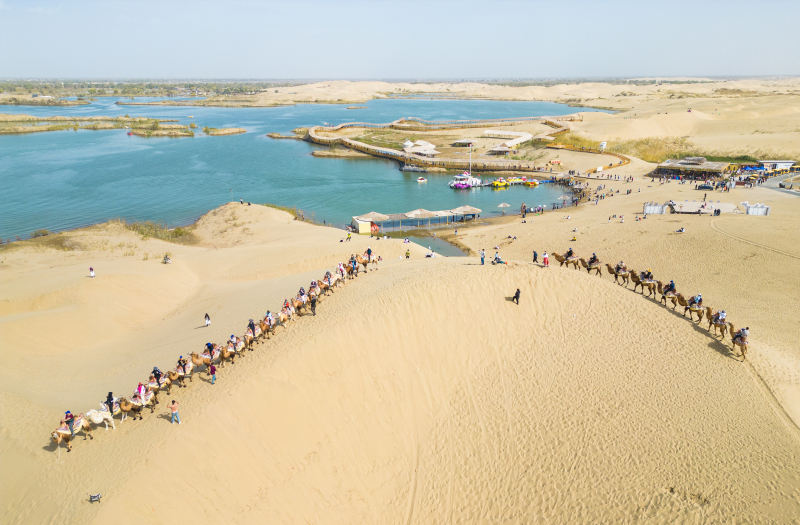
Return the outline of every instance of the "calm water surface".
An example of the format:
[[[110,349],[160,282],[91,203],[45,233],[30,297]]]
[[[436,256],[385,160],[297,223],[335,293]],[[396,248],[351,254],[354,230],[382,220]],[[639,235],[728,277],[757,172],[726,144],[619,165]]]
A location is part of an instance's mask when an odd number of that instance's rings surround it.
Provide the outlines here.
[[[115,116],[124,115],[179,119],[180,123],[195,122],[198,127],[244,127],[247,134],[212,138],[199,133],[193,138],[143,138],[126,135],[126,130],[66,131],[0,136],[0,193],[3,205],[0,215],[1,238],[25,237],[36,229],[63,230],[121,217],[131,220],[160,220],[174,226],[189,223],[207,211],[233,199],[296,206],[318,220],[336,224],[350,223],[351,217],[374,210],[384,213],[399,213],[421,208],[432,210],[450,209],[467,204],[483,209],[485,217],[499,213],[498,205],[504,201],[516,210],[523,201],[529,205],[552,204],[563,192],[546,184],[535,188],[515,187],[499,191],[488,189],[454,191],[446,186],[452,175],[427,174],[428,184],[417,184],[417,174],[400,172],[395,162],[377,159],[328,159],[309,156],[318,146],[299,141],[268,139],[266,132],[288,133],[295,127],[352,121],[389,122],[402,117],[413,116],[430,120],[492,118],[570,114],[575,108],[547,102],[519,102],[452,100],[372,100],[366,109],[348,110],[342,105],[306,105],[272,108],[221,108],[122,106],[113,103],[122,99],[102,98],[86,106],[53,108],[14,106],[0,106],[0,112],[40,116]]]

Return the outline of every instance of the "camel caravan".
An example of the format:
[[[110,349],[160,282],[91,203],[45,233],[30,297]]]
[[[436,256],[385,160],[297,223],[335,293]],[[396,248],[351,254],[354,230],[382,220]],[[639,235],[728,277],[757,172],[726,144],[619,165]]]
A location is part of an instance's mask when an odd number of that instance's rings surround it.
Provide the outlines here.
[[[733,323],[726,321],[727,314],[725,310],[715,311],[709,306],[703,306],[702,294],[687,297],[677,292],[673,280],[666,285],[660,280],[655,280],[650,269],[640,272],[627,267],[623,260],[616,265],[606,264],[607,272],[614,277],[614,282],[627,288],[630,282],[634,282],[634,293],[641,287],[641,295],[647,289],[647,296],[655,299],[657,293],[661,296],[660,301],[666,308],[668,301],[672,303],[674,311],[679,305],[684,308],[683,312],[684,318],[688,312],[691,321],[696,315],[698,324],[705,318],[708,323],[708,331],[714,330],[714,335],[724,339],[726,332],[730,333],[733,351],[739,350],[743,361],[745,359],[748,343],[749,328],[744,328],[738,331],[735,330]],[[563,266],[573,266],[579,270],[578,262],[589,273],[596,272],[597,276],[602,276],[601,263],[594,253],[588,261],[578,257],[570,247],[564,256],[553,251],[553,257]]]
[[[50,434],[59,449],[62,442],[66,445],[68,452],[72,450],[72,440],[82,431],[84,439],[93,438],[91,423],[97,426],[104,424],[107,431],[110,423],[112,429],[117,429],[113,418],[118,415],[121,423],[130,416],[134,420],[142,420],[145,409],[149,408],[152,414],[155,410],[159,392],[164,391],[169,395],[174,384],[179,388],[187,387],[186,381],[192,382],[194,372],[204,367],[207,374],[211,375],[211,364],[223,368],[227,362],[234,363],[276,333],[276,327],[288,328],[289,323],[306,314],[315,312],[316,304],[350,280],[356,278],[361,268],[365,272],[376,269],[381,256],[375,256],[370,249],[363,255],[353,255],[345,266],[341,262],[335,270],[326,272],[322,279],[312,281],[307,292],[303,287],[295,297],[285,300],[280,312],[275,313],[268,311],[260,321],[249,320],[244,334],[240,337],[233,335],[222,344],[207,343],[201,351],[192,351],[187,358],[180,356],[174,369],[163,372],[155,366],[146,383],[140,383],[132,396],[117,398],[109,391],[106,401],[100,403],[100,408],[75,416],[67,412],[59,427]]]

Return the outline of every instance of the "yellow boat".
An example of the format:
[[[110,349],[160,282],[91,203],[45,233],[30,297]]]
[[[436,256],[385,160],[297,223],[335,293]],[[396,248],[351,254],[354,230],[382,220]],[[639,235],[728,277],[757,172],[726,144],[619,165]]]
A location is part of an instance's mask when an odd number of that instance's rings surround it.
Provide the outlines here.
[[[537,180],[531,179],[524,182],[525,187],[526,186],[531,187],[535,187],[539,185],[539,181]]]
[[[491,186],[496,188],[503,187],[508,187],[509,183],[502,178],[498,179],[497,179],[491,183]]]

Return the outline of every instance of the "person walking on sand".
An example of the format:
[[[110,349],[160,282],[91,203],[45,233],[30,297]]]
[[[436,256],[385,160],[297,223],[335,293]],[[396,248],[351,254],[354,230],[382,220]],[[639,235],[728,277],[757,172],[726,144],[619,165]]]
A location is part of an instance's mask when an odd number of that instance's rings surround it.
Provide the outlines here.
[[[479,252],[479,254],[481,261],[481,265],[484,265],[485,263],[485,249],[481,249]]]
[[[351,239],[351,233],[349,232],[348,231],[346,241],[350,241]]]
[[[212,363],[209,368],[209,372],[211,376],[212,379],[211,384],[214,385],[215,383],[216,377],[216,373],[217,369],[216,368]]]
[[[546,250],[543,254],[543,261],[544,267],[549,267],[549,258],[547,253]]]
[[[519,305],[520,291],[520,289],[517,289],[513,297],[513,301],[518,305]]]
[[[204,317],[205,321],[205,325],[206,327],[210,326],[211,323],[209,314],[207,312]]]
[[[90,277],[93,278],[95,277],[95,273],[93,267],[90,267],[89,272],[90,270]]]
[[[171,411],[171,418],[172,424],[174,424],[176,419],[177,419],[179,425],[181,424],[181,420],[180,419],[178,410],[179,408],[179,403],[178,403],[174,400],[172,400],[170,405],[168,405],[168,407]]]
[[[410,259],[410,250],[407,250],[405,253],[405,257],[406,259]]]
[[[537,250],[533,250],[533,263],[538,263],[538,255],[536,251]]]
[[[317,302],[317,298],[316,294],[312,294],[311,297],[310,302],[312,314],[315,316],[316,312],[315,313]]]

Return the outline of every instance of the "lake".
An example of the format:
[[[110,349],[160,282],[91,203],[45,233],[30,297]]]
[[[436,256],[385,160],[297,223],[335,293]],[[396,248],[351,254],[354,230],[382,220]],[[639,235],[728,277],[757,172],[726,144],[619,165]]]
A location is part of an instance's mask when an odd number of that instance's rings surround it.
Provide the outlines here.
[[[130,220],[158,220],[173,226],[189,224],[207,211],[232,200],[296,206],[320,222],[349,225],[352,216],[369,212],[400,213],[419,208],[434,210],[450,209],[466,204],[480,208],[483,216],[500,214],[499,203],[510,203],[509,213],[524,203],[532,205],[552,204],[563,192],[544,183],[537,188],[515,187],[499,191],[488,188],[456,191],[446,187],[453,175],[427,174],[428,184],[417,184],[418,174],[400,172],[396,162],[378,159],[337,159],[312,157],[310,153],[321,146],[294,140],[274,140],[264,136],[269,132],[289,133],[293,128],[354,121],[387,122],[410,116],[431,120],[479,119],[570,114],[578,109],[556,103],[460,100],[374,100],[364,104],[368,109],[347,110],[345,105],[304,105],[268,108],[222,108],[115,105],[117,98],[99,98],[90,105],[73,107],[0,106],[0,112],[38,116],[140,116],[177,119],[184,124],[195,122],[198,127],[246,127],[247,134],[211,137],[198,133],[194,138],[144,138],[126,135],[126,130],[62,131],[0,136],[0,194],[4,206],[0,218],[0,236],[4,239],[27,236],[36,229],[61,231],[121,217]]]

